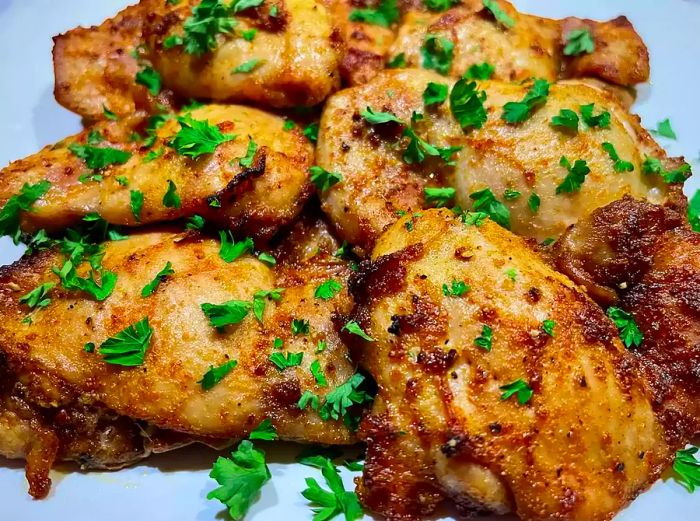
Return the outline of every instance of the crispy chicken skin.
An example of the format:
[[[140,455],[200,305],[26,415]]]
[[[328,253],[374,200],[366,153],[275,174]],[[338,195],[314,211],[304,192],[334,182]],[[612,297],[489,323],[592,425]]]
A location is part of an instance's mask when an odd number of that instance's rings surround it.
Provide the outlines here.
[[[408,68],[422,65],[422,47],[427,35],[437,35],[450,40],[454,45],[450,76],[460,76],[472,65],[488,62],[495,67],[493,79],[508,81],[520,81],[534,76],[554,81],[560,78],[579,77],[594,77],[620,86],[633,86],[649,79],[649,56],[645,45],[625,16],[606,22],[570,18],[555,20],[518,12],[508,1],[496,0],[502,9],[514,22],[513,27],[507,28],[497,22],[481,0],[469,0],[460,5],[439,14],[423,10],[410,10],[405,15],[389,54],[390,59],[403,52]],[[564,56],[563,51],[572,30],[583,28],[590,29],[596,47],[592,53],[572,57]]]
[[[173,102],[172,93],[166,89],[157,96],[152,96],[146,87],[135,82],[135,76],[142,67],[132,53],[137,51],[143,40],[142,31],[148,15],[162,10],[165,4],[164,0],[143,0],[137,5],[128,7],[112,18],[106,20],[101,25],[88,28],[78,27],[54,38],[53,58],[55,79],[55,98],[61,105],[88,120],[105,119],[105,107],[121,117],[139,112],[148,113],[155,112],[157,104],[171,106]]]
[[[263,239],[269,238],[282,226],[291,223],[298,214],[312,191],[308,178],[308,169],[313,163],[313,147],[299,130],[283,131],[283,118],[252,108],[233,105],[209,105],[191,111],[191,117],[217,124],[222,133],[237,135],[236,139],[220,144],[213,153],[194,159],[180,155],[167,144],[181,127],[173,118],[159,129],[157,142],[149,149],[128,141],[118,123],[105,123],[92,129],[102,132],[106,140],[98,145],[120,148],[133,154],[126,164],[109,166],[99,173],[105,178],[99,182],[80,182],[80,176],[89,172],[82,160],[67,148],[72,143],[86,144],[89,134],[88,129],[53,146],[46,147],[33,156],[12,163],[0,172],[0,207],[10,197],[19,192],[24,183],[36,183],[45,179],[51,182],[51,190],[35,204],[32,212],[24,212],[21,229],[30,233],[43,228],[50,232],[74,225],[88,213],[95,212],[112,224],[133,226],[176,219],[198,214],[220,225]],[[174,181],[181,202],[181,208],[165,207],[163,198],[168,189],[168,180]],[[130,207],[131,192],[138,190],[145,195],[139,222]],[[239,160],[245,157],[251,137],[258,147],[250,167],[241,166]],[[148,155],[162,150],[163,154],[148,161]],[[220,208],[210,205],[218,197]],[[129,182],[126,186],[118,181],[123,177]]]
[[[675,436],[682,441],[700,432],[700,342],[700,235],[690,230],[685,219],[676,211],[627,197],[597,210],[569,230],[554,246],[552,256],[557,267],[585,288],[602,305],[614,304],[632,314],[644,337],[641,345],[631,351],[639,360],[641,370],[654,389],[654,404],[667,423],[675,427]]]
[[[184,34],[183,24],[201,0],[188,0],[169,7],[165,13],[150,17],[144,35],[150,50],[149,57],[162,76],[164,84],[181,96],[212,99],[218,101],[248,101],[276,107],[310,106],[321,102],[340,85],[338,67],[344,53],[343,28],[332,18],[332,6],[321,0],[278,0],[266,2],[259,7],[246,9],[235,17],[239,21],[231,35],[218,35],[216,49],[202,56],[185,53],[182,46],[166,49],[163,42],[168,36]],[[262,60],[251,72],[233,73],[235,68],[253,59]],[[240,32],[252,28],[259,29],[251,42],[241,37]],[[274,4],[279,13],[273,17],[269,10]]]
[[[249,253],[228,264],[219,255],[219,242],[194,234],[181,234],[159,231],[135,233],[126,240],[106,243],[103,266],[119,275],[115,290],[104,302],[97,302],[85,295],[54,287],[51,305],[32,314],[32,325],[21,323],[28,309],[17,301],[23,294],[46,281],[56,281],[49,268],[62,265],[60,256],[50,250],[0,270],[0,298],[3,316],[0,343],[11,367],[31,380],[53,379],[80,394],[85,403],[100,403],[118,414],[145,421],[159,427],[196,436],[220,438],[243,438],[265,418],[270,418],[282,439],[331,444],[347,444],[355,439],[341,421],[323,421],[314,410],[301,411],[296,404],[304,390],[311,390],[322,397],[352,376],[354,368],[330,318],[336,313],[349,313],[352,304],[346,289],[330,301],[313,298],[316,287],[331,276],[343,283],[348,271],[343,261],[322,254],[302,266],[270,268]],[[154,332],[142,367],[125,368],[105,363],[99,353],[100,343],[147,316]],[[211,326],[199,305],[206,303],[219,304],[235,300],[252,301],[255,291],[283,288],[281,301],[267,300],[262,323],[251,312],[239,324],[227,326],[221,333]],[[280,371],[269,361],[275,337],[283,339],[283,353],[304,353],[301,365]],[[232,359],[239,362],[226,378],[206,392],[199,382],[211,366],[218,366]],[[140,290],[170,261],[175,273],[163,281],[152,296],[142,299]],[[319,388],[309,369],[313,361],[318,359],[329,385]],[[293,319],[306,319],[310,324],[309,335],[294,335],[289,327]],[[99,346],[92,354],[83,350],[86,341]],[[326,350],[316,353],[318,341],[326,340]],[[288,273],[291,268],[298,276],[292,277]]]
[[[549,268],[521,239],[489,221],[477,226],[466,225],[448,210],[426,210],[421,217],[403,217],[378,240],[370,261],[365,261],[350,286],[357,305],[353,316],[375,341],[353,346],[360,363],[377,381],[378,392],[371,415],[362,422],[361,435],[368,443],[367,462],[358,488],[365,506],[393,520],[412,520],[428,515],[445,498],[452,498],[465,513],[514,511],[524,521],[559,519],[589,521],[609,520],[620,508],[649,486],[672,456],[665,438],[665,427],[654,414],[648,390],[634,371],[634,361],[617,337],[617,331],[604,314],[573,282]],[[533,389],[532,399],[521,405],[515,395],[503,400],[501,387],[521,379]],[[463,281],[471,288],[461,296],[446,296],[453,281]],[[492,329],[491,349],[480,348],[474,341],[485,333],[484,325]],[[543,329],[544,320],[556,321],[551,336]]]
[[[488,119],[481,129],[462,130],[450,111],[448,101],[437,107],[424,107],[422,95],[429,82],[444,83],[449,80],[431,71],[409,69],[383,72],[369,84],[343,90],[329,98],[322,113],[316,159],[323,168],[343,175],[343,180],[322,194],[323,208],[343,238],[368,250],[382,231],[397,218],[397,211],[413,212],[424,208],[423,191],[426,186],[447,185],[457,189],[456,202],[466,209],[472,206],[471,194],[489,187],[500,201],[506,189],[520,191],[520,198],[502,202],[510,209],[512,230],[516,233],[541,240],[559,236],[568,226],[597,208],[628,194],[658,203],[682,198],[679,187],[668,187],[659,176],[642,174],[641,165],[646,155],[661,158],[669,170],[678,162],[666,159],[663,151],[640,125],[637,117],[630,114],[603,90],[578,82],[553,83],[546,103],[534,111],[528,120],[519,124],[508,124],[501,117],[505,102],[521,100],[531,86],[488,81],[478,85],[487,95],[484,105],[488,112]],[[453,168],[437,158],[427,158],[424,163],[409,165],[402,160],[404,145],[398,146],[402,130],[397,124],[369,125],[359,114],[368,107],[380,111],[391,112],[407,123],[414,112],[426,114],[424,119],[415,124],[417,134],[435,146],[462,146]],[[575,134],[552,126],[549,121],[564,108],[575,110],[590,103],[595,103],[595,115],[606,109],[611,113],[610,129],[581,129]],[[586,160],[591,170],[579,192],[556,194],[556,188],[566,178],[567,170],[558,163],[563,155],[573,164],[578,159]],[[601,146],[604,142],[611,142],[621,158],[634,164],[634,172],[617,173],[608,154]],[[535,214],[527,201],[534,192],[541,198],[540,208]]]

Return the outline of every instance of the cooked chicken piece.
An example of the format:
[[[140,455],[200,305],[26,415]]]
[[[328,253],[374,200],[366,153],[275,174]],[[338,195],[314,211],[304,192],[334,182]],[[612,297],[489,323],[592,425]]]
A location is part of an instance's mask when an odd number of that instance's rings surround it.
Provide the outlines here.
[[[350,287],[357,304],[354,317],[374,342],[359,342],[353,347],[360,363],[377,381],[378,392],[371,415],[362,422],[361,435],[368,443],[367,461],[359,489],[364,505],[390,519],[415,520],[431,513],[444,498],[451,498],[465,513],[514,511],[523,521],[559,519],[589,521],[609,520],[613,514],[655,481],[673,454],[665,438],[670,427],[654,415],[650,392],[635,370],[634,357],[625,350],[611,321],[573,282],[551,269],[519,238],[488,220],[476,225],[467,224],[443,208],[400,219],[379,239],[370,261],[363,262]]]
[[[53,56],[55,79],[55,98],[61,105],[89,120],[105,119],[105,108],[122,117],[138,112],[149,113],[157,112],[157,105],[172,106],[172,92],[165,90],[156,96],[151,95],[145,86],[135,82],[136,74],[148,65],[144,58],[141,46],[143,42],[142,32],[148,13],[162,12],[165,5],[164,0],[143,0],[137,5],[128,7],[112,18],[105,21],[100,25],[88,28],[78,27],[54,38]]]
[[[604,305],[612,304],[631,314],[643,336],[640,344],[631,346],[633,355],[639,359],[641,369],[655,391],[654,404],[669,425],[673,425],[678,439],[684,440],[700,432],[700,381],[698,369],[700,362],[700,235],[690,230],[684,218],[677,212],[628,197],[599,209],[570,229],[553,247],[553,257],[558,268],[588,290],[590,295]]]
[[[118,275],[114,292],[101,303],[86,294],[58,285],[50,291],[51,304],[30,314],[31,324],[21,321],[29,312],[27,305],[19,302],[20,297],[44,282],[59,282],[50,267],[61,267],[64,261],[57,252],[47,251],[0,270],[0,298],[2,313],[0,341],[12,369],[23,374],[30,383],[42,387],[54,380],[80,396],[83,404],[101,404],[115,413],[189,435],[218,438],[240,438],[248,435],[261,421],[269,417],[282,439],[331,444],[350,444],[355,438],[342,421],[325,421],[310,407],[302,411],[296,403],[307,389],[321,398],[351,378],[354,367],[330,317],[349,312],[352,305],[345,286],[348,269],[345,262],[323,252],[306,263],[271,268],[248,253],[227,264],[219,255],[219,243],[194,233],[182,234],[152,231],[133,234],[127,240],[105,243],[102,266]],[[105,341],[147,317],[153,338],[146,342],[145,359],[140,367],[123,367],[106,362]],[[205,304],[219,305],[240,300],[236,308],[243,315],[224,327],[214,328],[201,306]],[[235,359],[237,365],[217,384],[207,391],[200,382],[211,367],[219,367]],[[317,287],[331,277],[342,286],[335,297],[326,300],[314,297]],[[151,296],[141,297],[141,291],[170,262],[174,273],[163,278]],[[251,307],[256,292],[281,289],[281,298],[265,297],[262,320],[258,320],[259,306]],[[288,360],[296,354],[303,360],[280,371],[270,358],[273,353]],[[328,384],[318,384],[310,369],[316,365]],[[290,326],[295,321],[306,321],[308,332],[303,327]],[[83,349],[87,342],[97,346],[92,353]],[[88,266],[78,267],[78,276],[84,276]]]
[[[202,0],[187,0],[173,5],[164,13],[157,13],[149,19],[144,31],[150,58],[162,77],[163,83],[178,94],[186,97],[207,98],[220,101],[249,101],[277,107],[308,106],[320,103],[340,84],[338,67],[344,52],[343,31],[333,18],[330,3],[323,0],[277,0],[263,3],[258,7],[245,9],[235,16],[236,24],[227,34],[221,33],[215,37],[215,48],[199,54],[186,53],[187,45],[170,46],[173,37],[184,37],[186,23]],[[250,42],[242,33],[253,29],[257,31]],[[242,65],[244,70],[236,71]]]
[[[0,207],[12,196],[19,193],[24,183],[34,184],[47,179],[52,185],[44,197],[33,205],[33,211],[22,214],[22,229],[28,233],[43,229],[54,231],[73,225],[86,215],[95,212],[110,223],[131,226],[171,220],[198,214],[220,225],[263,239],[269,238],[282,226],[293,221],[312,191],[307,172],[313,161],[313,147],[299,130],[284,131],[284,119],[253,108],[239,106],[209,105],[191,111],[191,118],[218,126],[219,132],[237,137],[219,145],[214,152],[195,158],[182,155],[169,144],[182,126],[172,117],[157,132],[155,144],[148,149],[137,143],[123,139],[124,132],[117,123],[102,124],[92,129],[103,133],[104,141],[94,146],[119,148],[132,154],[125,164],[113,164],[92,173],[84,161],[69,149],[74,142],[84,146],[92,135],[88,130],[42,150],[27,159],[16,161],[0,172]],[[180,207],[172,203],[166,207],[164,199],[171,181],[181,201]],[[143,194],[143,203],[138,219],[131,203],[134,192]],[[240,163],[247,155],[251,138],[258,147],[246,167]],[[91,180],[91,175],[98,175],[97,180]],[[112,125],[116,127],[112,140]]]
[[[520,13],[510,3],[503,0],[493,0],[510,21],[499,22],[481,0],[467,0],[461,5],[440,13],[412,10],[406,13],[389,53],[390,58],[403,54],[407,68],[424,65],[424,46],[429,35],[449,40],[453,47],[447,54],[451,59],[447,73],[453,76],[461,76],[472,66],[487,62],[494,67],[493,80],[518,81],[536,77],[554,81],[560,78],[592,76],[621,86],[630,86],[647,81],[649,77],[649,58],[647,48],[626,17],[619,17],[606,23],[572,18],[556,20]],[[593,40],[594,50],[571,56],[564,55],[564,50],[573,30],[588,29]]]
[[[424,187],[444,184],[456,188],[456,202],[466,209],[474,205],[470,195],[488,187],[510,212],[510,226],[515,233],[539,239],[559,236],[568,226],[597,208],[628,194],[658,203],[683,199],[679,187],[669,187],[659,176],[643,174],[641,166],[646,155],[661,159],[666,169],[677,167],[680,163],[666,159],[663,151],[640,125],[637,117],[629,114],[603,91],[583,83],[569,82],[551,85],[546,103],[533,109],[531,117],[522,123],[512,124],[501,119],[506,102],[521,101],[532,86],[485,81],[477,87],[487,95],[483,104],[489,115],[482,128],[463,131],[450,111],[449,102],[425,107],[422,95],[429,83],[444,83],[449,80],[431,71],[414,69],[384,72],[368,84],[344,90],[330,97],[322,114],[316,160],[320,167],[343,176],[343,180],[322,193],[323,208],[343,238],[366,249],[370,248],[381,232],[397,218],[397,212],[415,212],[425,207]],[[375,111],[390,112],[407,124],[415,112],[425,116],[413,126],[418,136],[438,147],[459,146],[464,148],[456,154],[456,166],[447,165],[441,158],[427,156],[423,163],[407,164],[402,157],[407,146],[407,138],[401,138],[403,126],[395,123],[369,124],[360,114],[369,107]],[[578,126],[578,132],[551,125],[551,120],[562,109],[571,109],[582,122],[581,106],[592,104],[595,117],[607,110],[610,114],[609,128]],[[568,170],[559,163],[564,155],[573,166],[577,160],[585,160],[590,171],[578,191],[557,194],[557,187],[567,178]],[[634,171],[618,173],[608,151],[602,148],[605,142],[611,143],[620,158],[631,163]],[[540,199],[539,209],[531,210],[533,193]],[[509,200],[503,200],[506,189],[510,191]]]

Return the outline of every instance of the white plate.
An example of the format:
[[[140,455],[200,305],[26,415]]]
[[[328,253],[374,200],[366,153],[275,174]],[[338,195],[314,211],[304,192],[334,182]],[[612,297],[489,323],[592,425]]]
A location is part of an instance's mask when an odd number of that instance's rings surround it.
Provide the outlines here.
[[[53,473],[54,486],[48,499],[36,502],[27,495],[22,463],[0,460],[0,520],[44,521],[51,520],[92,521],[96,520],[209,521],[226,519],[218,502],[206,501],[205,496],[214,485],[207,475],[216,453],[203,449],[193,449],[153,458],[136,467],[113,473],[80,473],[69,467]],[[128,0],[0,0],[0,167],[12,160],[23,157],[80,129],[79,118],[63,109],[54,101],[51,56],[52,36],[75,26],[96,24],[125,6]],[[626,13],[650,48],[652,60],[652,83],[641,88],[635,109],[648,127],[654,127],[659,120],[670,117],[678,137],[676,142],[660,138],[660,142],[673,155],[684,155],[697,169],[700,144],[700,113],[696,91],[700,82],[699,55],[700,3],[677,0],[592,0],[580,1],[514,0],[521,10],[553,17],[574,16],[607,19]],[[304,476],[319,477],[316,470],[291,463],[299,448],[270,445],[268,452],[273,479],[264,488],[261,499],[252,508],[246,520],[267,521],[312,519],[311,509],[299,492],[305,488]],[[615,521],[697,520],[700,516],[700,492],[692,495],[671,479],[657,484],[617,517]],[[0,265],[14,261],[21,252],[6,239],[0,239]],[[686,185],[688,195],[700,187],[700,182],[692,178]],[[345,473],[347,487],[351,486],[351,474]]]

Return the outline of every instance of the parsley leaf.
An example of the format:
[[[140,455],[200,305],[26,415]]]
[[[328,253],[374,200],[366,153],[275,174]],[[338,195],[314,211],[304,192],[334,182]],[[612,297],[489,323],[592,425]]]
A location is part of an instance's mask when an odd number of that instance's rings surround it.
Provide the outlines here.
[[[346,324],[342,327],[341,331],[347,331],[350,333],[360,337],[365,340],[371,342],[376,341],[372,337],[365,333],[357,322],[353,320],[346,322]]]
[[[131,158],[132,154],[115,148],[105,147],[96,147],[88,145],[81,145],[77,143],[72,143],[67,147],[72,153],[84,161],[87,167],[94,170],[102,169],[114,164],[125,164]]]
[[[233,69],[232,73],[249,73],[264,63],[264,60],[258,58],[254,58],[239,65]]]
[[[700,231],[700,190],[697,190],[690,200],[688,206],[687,216],[692,229],[697,232]]]
[[[19,301],[20,304],[26,304],[30,309],[43,308],[47,307],[52,300],[48,297],[51,289],[56,285],[52,282],[47,282],[40,285],[20,298]]]
[[[384,27],[390,27],[394,23],[398,21],[400,16],[400,12],[397,4],[397,0],[381,0],[376,9],[371,8],[357,9],[353,9],[348,17],[350,21],[367,23]]]
[[[311,142],[316,143],[318,139],[319,126],[319,122],[313,122],[306,126],[303,131],[304,136],[308,138]]]
[[[238,362],[235,360],[230,360],[219,366],[218,367],[210,366],[208,371],[204,375],[197,383],[201,384],[202,388],[207,391],[214,387],[217,384],[229,373],[237,366]]]
[[[556,187],[556,194],[564,193],[572,193],[580,191],[582,185],[585,180],[586,176],[591,172],[585,160],[576,160],[573,166],[565,156],[561,156],[559,165],[568,169],[568,173],[563,181]]]
[[[516,22],[502,9],[496,0],[483,0],[483,4],[485,8],[489,10],[496,20],[498,22],[505,27],[510,29],[510,28],[514,27]]]
[[[181,208],[181,199],[177,192],[177,188],[175,184],[172,180],[168,180],[168,188],[163,198],[162,202],[165,207],[170,208],[174,208],[178,209]]]
[[[258,147],[257,143],[249,135],[249,141],[246,153],[246,155],[238,161],[241,167],[247,168],[251,168],[255,153]]]
[[[154,69],[149,66],[137,72],[135,79],[136,83],[145,86],[152,96],[156,96],[161,92],[162,82],[160,74]]]
[[[442,104],[447,98],[449,88],[447,84],[441,83],[429,82],[426,87],[423,93],[423,99],[425,106]]]
[[[426,155],[434,157],[438,156],[448,165],[453,165],[455,161],[451,160],[451,156],[462,149],[462,146],[447,147],[443,148],[434,146],[418,136],[412,128],[405,128],[403,132],[403,137],[409,137],[409,143],[403,154],[403,159],[407,164],[422,163]]]
[[[136,190],[130,190],[130,205],[131,211],[134,217],[137,222],[141,222],[141,214],[144,201],[144,195],[142,191]]]
[[[471,290],[470,286],[463,281],[459,281],[455,279],[453,279],[449,287],[445,282],[442,286],[442,291],[444,296],[460,297],[467,292]]]
[[[241,37],[245,40],[249,42],[252,42],[256,35],[258,31],[255,27],[250,29],[241,31]]]
[[[220,304],[215,304],[205,303],[201,304],[201,309],[210,322],[210,324],[220,330],[227,325],[234,325],[240,323],[248,314],[251,308],[251,304],[246,301],[233,300]]]
[[[523,122],[529,118],[533,109],[540,105],[546,103],[549,92],[550,85],[548,81],[543,79],[535,79],[533,85],[523,99],[519,102],[507,102],[503,107],[502,119],[511,124]]]
[[[579,110],[584,123],[590,128],[597,127],[605,129],[609,128],[611,120],[611,114],[607,111],[602,111],[598,116],[593,116],[594,106],[592,102],[591,104],[579,106]]]
[[[343,180],[343,176],[338,173],[328,171],[319,166],[312,166],[309,170],[312,183],[322,192],[324,192],[336,184]]]
[[[405,68],[407,64],[405,56],[405,53],[402,52],[397,55],[387,62],[386,67],[390,69],[397,68]]]
[[[291,323],[291,330],[294,335],[307,335],[310,330],[310,325],[308,321],[303,319],[293,319]]]
[[[32,185],[25,183],[18,194],[10,197],[0,211],[0,236],[8,235],[12,237],[14,244],[19,244],[21,234],[20,225],[20,211],[29,211],[35,202],[45,195],[51,187],[51,182],[44,180]]]
[[[319,456],[319,466],[330,492],[322,488],[314,478],[305,478],[307,488],[301,493],[305,498],[319,507],[313,509],[314,514],[313,521],[326,521],[343,514],[346,521],[354,521],[363,517],[362,508],[355,492],[346,492],[337,469],[329,459]]]
[[[276,301],[280,300],[284,289],[278,288],[279,289],[257,291],[254,295],[253,300],[253,311],[256,318],[262,323],[266,302],[268,299]]]
[[[280,372],[287,368],[299,366],[301,364],[303,357],[304,352],[294,353],[287,353],[286,358],[285,355],[279,352],[274,352],[269,357],[270,362],[272,362]]]
[[[495,67],[491,64],[487,62],[483,62],[483,63],[471,65],[468,69],[463,75],[462,78],[468,80],[489,80],[492,76],[495,71]]]
[[[568,109],[561,109],[558,115],[554,116],[551,120],[551,126],[562,127],[578,132],[579,118],[575,111]]]
[[[247,252],[252,252],[254,248],[254,243],[252,237],[246,237],[244,240],[236,242],[231,231],[229,230],[220,230],[219,235],[221,244],[220,246],[219,255],[225,262],[230,263],[237,259]]]
[[[389,112],[376,112],[369,106],[364,110],[359,113],[368,123],[374,125],[378,124],[382,124],[392,122],[404,125],[403,121],[393,114]]]
[[[250,433],[249,438],[251,440],[256,440],[273,441],[278,439],[278,435],[274,426],[269,418],[266,418]]]
[[[196,56],[201,56],[217,47],[217,35],[222,34],[229,34],[236,25],[236,20],[229,16],[229,10],[222,0],[203,0],[200,4],[192,9],[192,15],[185,20],[184,27],[184,37],[172,35],[163,42],[166,49],[179,45],[184,45],[185,52]]]
[[[532,192],[529,197],[527,202],[528,206],[528,207],[532,213],[537,213],[539,209],[541,202],[541,200],[538,194],[534,192]]]
[[[264,2],[264,0],[233,0],[230,5],[230,8],[233,9],[233,13],[236,14],[243,11],[247,9],[261,6]],[[274,16],[272,12],[270,16]],[[269,10],[272,11],[272,8]]]
[[[203,155],[213,153],[216,149],[221,144],[235,139],[236,135],[226,134],[222,134],[218,127],[210,124],[206,121],[194,120],[190,114],[176,118],[182,127],[168,145],[173,148],[181,155],[193,158],[197,158]]]
[[[185,226],[186,230],[203,230],[205,224],[205,220],[201,215],[196,214],[189,218]]]
[[[326,300],[330,299],[337,295],[342,289],[342,285],[333,279],[329,279],[317,287],[314,294],[315,298]]]
[[[52,270],[59,278],[63,287],[68,290],[80,290],[90,295],[98,301],[102,301],[111,295],[116,284],[117,278],[117,274],[101,267],[91,269],[88,278],[78,277],[72,260],[67,260],[61,269],[53,267]],[[100,283],[98,284],[95,278],[95,273],[100,274]]]
[[[328,384],[324,373],[321,368],[319,360],[314,360],[310,366],[310,371],[312,375],[313,375],[315,379],[317,384],[321,387],[326,387]]]
[[[149,151],[144,157],[143,159],[143,163],[148,163],[160,157],[165,153],[165,150],[162,146],[160,149],[154,150]]]
[[[642,165],[642,171],[646,174],[656,174],[662,176],[665,182],[670,184],[675,183],[683,183],[690,175],[691,170],[690,165],[686,163],[674,170],[669,171],[665,170],[660,160],[656,158],[649,157],[647,156]]]
[[[275,266],[277,263],[276,258],[272,255],[266,252],[260,252],[258,255],[258,260],[270,266]]]
[[[437,12],[441,12],[446,10],[461,3],[461,0],[423,0],[423,3],[429,10]]]
[[[492,348],[492,328],[484,324],[482,326],[482,330],[480,336],[476,337],[473,343],[478,347],[488,352],[490,352]]]
[[[448,39],[438,35],[428,34],[425,39],[421,47],[422,63],[423,68],[435,70],[442,75],[448,74],[452,64],[453,56],[454,43]]]
[[[145,298],[153,294],[156,289],[160,283],[164,281],[166,277],[173,275],[175,273],[170,262],[168,261],[163,269],[159,271],[153,280],[144,286],[141,292],[141,296]]]
[[[372,397],[364,391],[358,389],[365,379],[361,374],[356,373],[345,382],[330,392],[326,395],[324,404],[318,410],[319,416],[325,421],[331,418],[335,420],[343,418],[346,424],[352,428],[355,428],[360,419],[350,414],[349,409],[354,405],[361,405],[372,401]]]
[[[490,188],[487,188],[473,193],[469,196],[473,201],[472,210],[477,213],[482,212],[486,213],[492,220],[506,229],[510,229],[510,211],[504,204],[497,200]]]
[[[522,194],[518,191],[510,188],[506,188],[504,191],[504,196],[503,194],[504,199],[509,201],[512,200],[518,199]]]
[[[633,316],[620,308],[614,307],[609,307],[607,311],[608,317],[612,319],[619,331],[621,340],[627,348],[636,347],[640,346],[644,338],[643,334],[636,323]]]
[[[435,204],[435,207],[440,208],[445,206],[452,200],[453,200],[456,194],[456,190],[451,187],[426,187],[424,190],[424,196],[427,204]]]
[[[271,475],[265,461],[265,453],[255,448],[252,442],[244,439],[239,445],[236,451],[231,453],[231,458],[218,457],[209,476],[221,485],[207,495],[207,499],[217,499],[227,506],[230,517],[237,521],[241,520],[249,510],[252,503],[257,497],[263,485],[270,480]]]
[[[570,32],[565,38],[567,43],[563,52],[565,56],[574,56],[585,53],[591,54],[595,49],[595,43],[591,33],[588,29],[577,29]]]
[[[463,130],[465,130],[470,127],[481,128],[487,119],[487,113],[483,103],[486,98],[486,91],[477,91],[477,86],[476,82],[470,82],[464,79],[460,79],[455,83],[450,94],[450,109],[455,118],[460,124]]]
[[[511,396],[516,395],[518,403],[522,405],[530,401],[534,393],[534,392],[527,382],[521,379],[515,381],[500,387],[500,390],[504,391],[501,396],[500,399],[504,401],[510,398]]]
[[[555,321],[550,319],[547,319],[542,322],[542,330],[548,335],[552,337],[554,337],[554,327],[556,326],[556,322]]]
[[[672,128],[671,123],[669,117],[657,124],[657,129],[652,131],[653,133],[673,140],[677,140],[677,136]]]
[[[696,488],[700,488],[700,463],[695,456],[699,449],[696,447],[689,447],[689,448],[677,451],[675,457],[672,468],[676,475],[675,479],[683,485],[691,494]]]
[[[128,367],[139,366],[143,364],[145,353],[153,334],[153,329],[150,327],[148,317],[146,317],[140,321],[127,327],[123,330],[107,340],[100,345],[99,351],[106,363]]]
[[[308,390],[306,390],[302,395],[299,400],[297,405],[299,409],[303,411],[309,404],[313,410],[319,410],[320,405],[320,401],[319,396]]]
[[[608,142],[603,142],[602,147],[608,154],[610,158],[614,163],[613,167],[615,172],[621,173],[634,170],[634,165],[630,162],[622,160],[619,156],[613,144]]]
[[[103,114],[105,118],[112,121],[116,121],[119,119],[117,115],[107,107],[103,103]],[[93,137],[93,141],[97,140],[96,142],[102,141],[102,138],[98,131],[91,131],[89,135]],[[89,136],[88,141],[89,144],[94,144],[96,143],[91,141]]]

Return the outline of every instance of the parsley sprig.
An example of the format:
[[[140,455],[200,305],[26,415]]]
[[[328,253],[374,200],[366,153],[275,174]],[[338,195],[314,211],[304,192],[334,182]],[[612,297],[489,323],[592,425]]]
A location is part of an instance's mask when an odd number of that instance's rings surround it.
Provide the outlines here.
[[[99,351],[106,363],[128,367],[139,366],[143,364],[145,354],[153,334],[153,329],[150,327],[148,317],[146,317],[140,321],[127,327],[123,330],[101,344]]]
[[[314,478],[305,478],[307,488],[301,493],[305,498],[318,507],[313,509],[314,514],[313,521],[327,521],[339,515],[344,515],[346,521],[355,521],[363,516],[362,508],[355,492],[346,491],[341,478],[335,466],[330,459],[319,455],[314,458],[314,465],[319,467],[329,490],[323,489]]]
[[[502,119],[511,124],[519,123],[527,120],[531,115],[534,108],[545,103],[548,97],[550,84],[547,80],[541,79],[535,79],[533,85],[521,101],[517,102],[507,102],[503,107]]]
[[[610,307],[607,311],[608,317],[612,319],[619,331],[620,337],[626,348],[639,347],[643,341],[644,337],[642,333],[631,314],[618,307]]]
[[[700,488],[700,462],[696,459],[695,454],[699,451],[698,447],[689,447],[689,448],[677,451],[675,457],[672,467],[675,473],[675,479],[683,485],[690,493],[694,492],[696,488]]]
[[[210,154],[214,152],[218,146],[223,143],[236,139],[235,135],[227,134],[223,134],[216,125],[210,125],[208,121],[195,120],[190,114],[186,114],[177,118],[181,128],[175,136],[168,144],[181,155],[195,159],[203,155]]]
[[[19,244],[21,236],[20,223],[21,212],[26,211],[30,211],[35,202],[45,195],[51,187],[51,182],[44,180],[34,184],[25,183],[18,194],[10,197],[0,211],[0,236],[8,235],[12,237],[14,243]]]
[[[477,91],[477,83],[473,81],[469,81],[465,79],[460,79],[454,85],[450,93],[450,109],[455,118],[460,124],[463,130],[473,127],[479,129],[486,122],[488,115],[483,103],[486,99],[486,91]]]
[[[572,193],[579,192],[587,175],[591,172],[585,160],[576,160],[573,165],[570,162],[565,156],[561,156],[559,165],[567,169],[568,173],[562,182],[556,188],[556,194],[565,193]]]
[[[490,188],[486,188],[473,193],[469,197],[473,200],[472,211],[476,213],[484,213],[495,222],[505,228],[510,230],[510,210],[502,203],[498,200]]]

